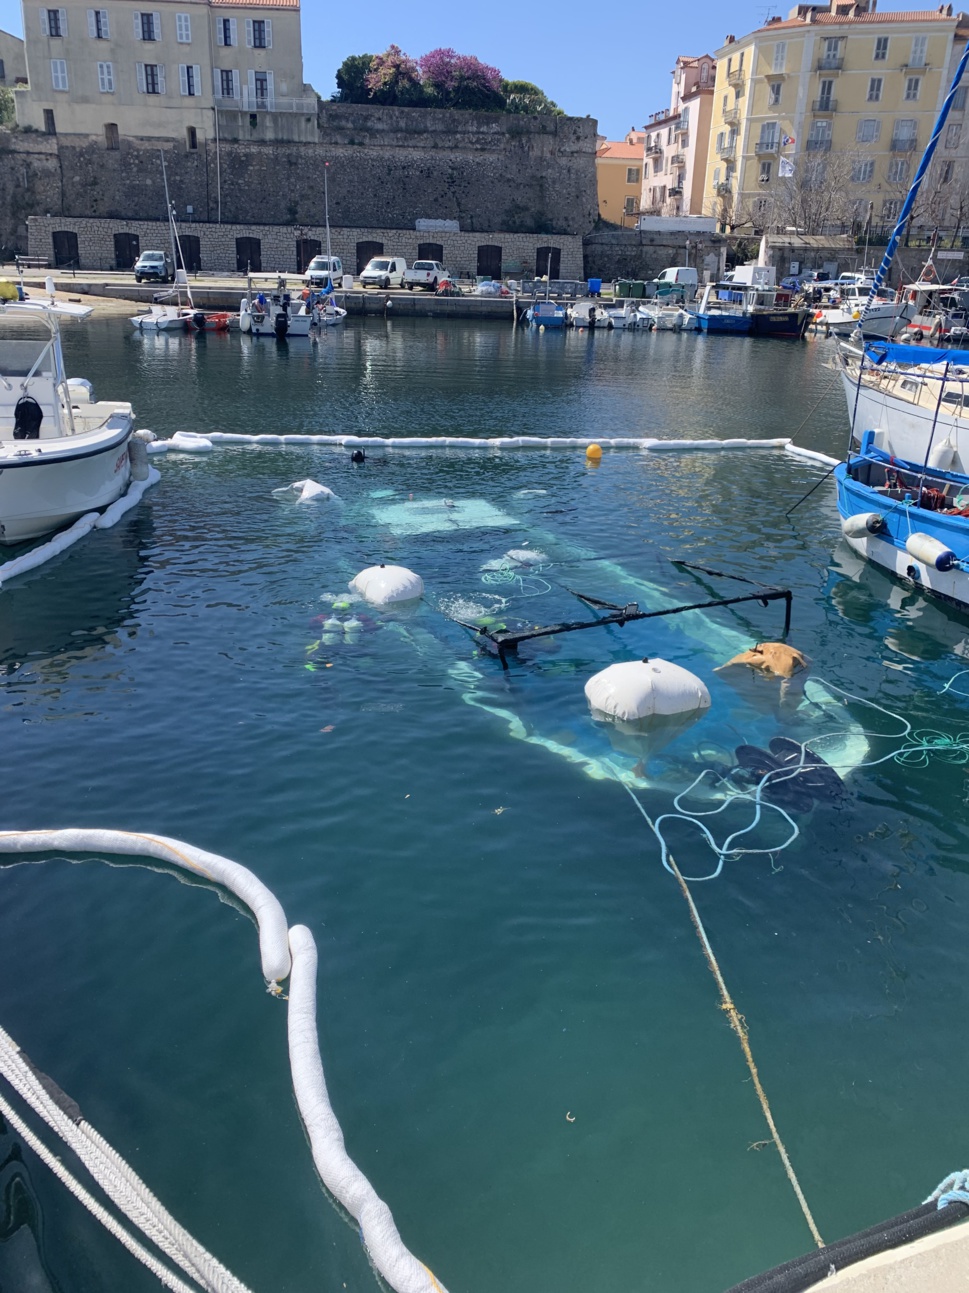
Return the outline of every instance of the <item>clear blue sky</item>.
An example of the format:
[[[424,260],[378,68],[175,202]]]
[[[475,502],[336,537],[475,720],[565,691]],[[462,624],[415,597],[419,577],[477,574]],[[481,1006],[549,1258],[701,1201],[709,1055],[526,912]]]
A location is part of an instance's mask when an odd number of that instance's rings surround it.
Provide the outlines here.
[[[343,0],[303,0],[303,42],[305,77],[326,99],[334,89],[334,72],[347,54],[383,51],[392,41],[416,57],[438,46],[450,46],[497,66],[507,78],[534,81],[570,115],[597,117],[601,132],[615,139],[669,103],[671,70],[677,54],[713,53],[728,32],[740,35],[761,25],[769,14],[787,14],[794,0],[768,7],[764,0],[681,0],[680,4],[651,0],[640,6],[599,5],[565,0],[430,0],[402,5],[399,0]],[[0,0],[0,28],[22,35],[20,0]],[[936,7],[921,0],[880,0],[880,10]]]

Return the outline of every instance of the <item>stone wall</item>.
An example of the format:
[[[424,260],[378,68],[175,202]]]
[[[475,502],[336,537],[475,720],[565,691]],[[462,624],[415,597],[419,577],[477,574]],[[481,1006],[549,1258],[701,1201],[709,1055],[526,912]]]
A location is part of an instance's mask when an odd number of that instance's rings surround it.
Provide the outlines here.
[[[705,232],[690,236],[685,233],[651,232],[615,229],[596,231],[584,238],[584,263],[586,276],[599,277],[605,280],[625,279],[646,280],[654,278],[665,268],[677,265],[699,265],[716,275],[719,269],[722,249],[725,240],[718,234]],[[690,241],[689,261],[686,247],[687,237]]]
[[[560,275],[564,278],[582,278],[583,265],[582,239],[574,235],[519,234],[505,231],[419,233],[412,229],[332,227],[331,251],[342,259],[346,273],[357,271],[358,243],[382,244],[385,254],[403,256],[409,264],[418,258],[419,243],[441,244],[446,267],[456,275],[474,275],[478,269],[478,247],[501,247],[502,273],[514,275],[536,270],[536,252],[541,246],[560,249]],[[29,218],[29,255],[53,258],[55,231],[76,234],[80,268],[86,270],[115,270],[115,234],[137,235],[141,250],[164,249],[171,244],[165,222],[110,219],[79,219],[75,217],[46,216]],[[257,238],[262,271],[296,273],[297,233],[292,225],[202,223],[184,220],[179,222],[180,237],[198,237],[203,272],[236,272],[240,269],[238,239]],[[300,237],[315,240],[325,249],[325,227],[306,225],[299,228]],[[365,251],[366,259],[377,252],[371,247]]]
[[[191,207],[194,219],[207,223],[320,226],[324,221],[323,168],[328,161],[330,221],[343,228],[412,230],[418,218],[457,220],[464,232],[582,236],[596,221],[595,121],[591,119],[323,104],[315,124],[316,142],[267,139],[257,120],[257,137],[231,140],[198,137],[198,149],[189,149],[184,139],[121,138],[119,149],[108,150],[103,137],[0,131],[0,172],[6,180],[10,158],[16,191],[20,159],[37,168],[19,195],[0,180],[0,242],[23,249],[23,214],[132,220],[157,220],[166,210],[159,151],[164,152],[171,198],[181,216]],[[248,114],[238,114],[240,135],[250,129]]]

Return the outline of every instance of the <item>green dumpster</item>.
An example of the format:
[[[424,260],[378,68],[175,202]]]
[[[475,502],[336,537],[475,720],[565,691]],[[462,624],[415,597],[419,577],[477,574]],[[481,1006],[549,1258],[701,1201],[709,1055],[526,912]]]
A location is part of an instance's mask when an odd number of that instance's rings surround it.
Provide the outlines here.
[[[614,296],[620,298],[628,298],[630,295],[630,290],[631,284],[626,280],[617,280],[614,286]]]
[[[636,298],[643,298],[645,295],[645,283],[642,281],[634,281],[629,284],[630,289],[629,296]]]

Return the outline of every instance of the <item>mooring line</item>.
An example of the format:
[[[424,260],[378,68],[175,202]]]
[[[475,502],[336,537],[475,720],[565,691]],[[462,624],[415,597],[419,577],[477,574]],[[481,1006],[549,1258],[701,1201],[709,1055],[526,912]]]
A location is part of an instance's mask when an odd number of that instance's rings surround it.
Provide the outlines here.
[[[688,885],[671,854],[667,853],[666,858],[688,906],[690,916],[721,999],[721,1007],[740,1043],[766,1122],[815,1243],[820,1249],[825,1246],[808,1204],[777,1126],[752,1053],[746,1021],[737,1008],[730,993]],[[653,832],[657,835],[656,826],[630,786],[621,783]]]

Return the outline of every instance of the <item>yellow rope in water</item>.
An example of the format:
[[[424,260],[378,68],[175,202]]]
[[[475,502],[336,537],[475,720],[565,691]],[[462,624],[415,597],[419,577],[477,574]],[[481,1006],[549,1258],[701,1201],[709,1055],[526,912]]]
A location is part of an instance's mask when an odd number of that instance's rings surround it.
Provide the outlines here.
[[[751,1050],[746,1022],[733,1001],[688,885],[671,854],[667,854],[667,860],[689,908],[690,916],[721,998],[721,1006],[739,1040],[766,1122],[815,1243],[820,1249],[825,1246],[801,1187],[786,1148],[778,1130]],[[655,833],[653,822],[632,790],[622,783],[639,810]]]

